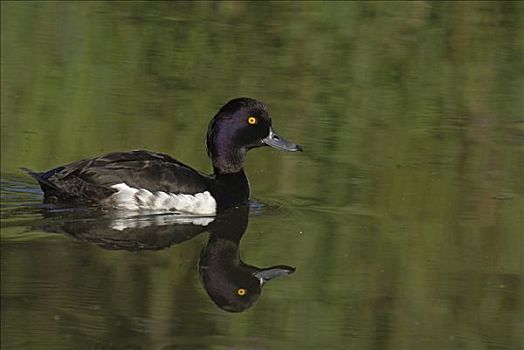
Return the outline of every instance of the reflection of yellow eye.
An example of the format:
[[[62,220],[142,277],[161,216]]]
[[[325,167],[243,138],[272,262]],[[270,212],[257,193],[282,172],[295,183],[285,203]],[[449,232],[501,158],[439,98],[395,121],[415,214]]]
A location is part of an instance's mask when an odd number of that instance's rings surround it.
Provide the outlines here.
[[[252,125],[256,124],[257,120],[257,118],[252,116],[247,119],[247,120],[250,125]]]
[[[237,290],[237,294],[240,296],[244,296],[247,292],[247,290],[243,288],[240,288]]]

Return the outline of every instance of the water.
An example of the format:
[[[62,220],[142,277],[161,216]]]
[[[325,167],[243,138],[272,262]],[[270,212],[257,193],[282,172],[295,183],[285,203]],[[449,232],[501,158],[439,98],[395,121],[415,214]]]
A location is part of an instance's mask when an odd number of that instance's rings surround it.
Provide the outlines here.
[[[1,2],[1,180],[1,347],[8,349],[442,349],[523,349],[523,292],[524,135],[522,50],[524,9],[521,2],[322,3],[318,2],[126,3]],[[248,211],[222,219],[236,230],[224,230],[215,223],[205,226],[211,233],[169,216],[130,218],[126,215],[44,205],[38,186],[18,168],[25,167],[40,170],[106,152],[142,148],[170,154],[201,171],[212,170],[203,145],[208,121],[219,106],[234,96],[252,96],[268,103],[277,132],[305,147],[303,154],[287,154],[267,149],[250,151],[246,167],[254,196]],[[202,250],[239,252],[245,264],[261,268],[278,265],[294,267],[297,271],[268,282],[254,304],[237,313],[227,312],[210,297],[202,280]]]

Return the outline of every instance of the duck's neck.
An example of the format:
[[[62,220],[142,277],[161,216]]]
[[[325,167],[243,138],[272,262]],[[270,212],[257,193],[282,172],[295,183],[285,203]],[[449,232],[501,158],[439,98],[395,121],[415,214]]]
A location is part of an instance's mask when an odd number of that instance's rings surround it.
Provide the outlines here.
[[[219,211],[229,208],[246,204],[248,203],[250,194],[249,182],[243,168],[236,172],[230,173],[224,173],[219,170],[221,169],[214,168],[215,178],[215,187],[216,195],[220,198],[218,211]]]
[[[215,174],[229,174],[241,172],[246,158],[247,149],[234,147],[227,143],[223,143],[219,146],[215,146],[215,151],[212,160]]]

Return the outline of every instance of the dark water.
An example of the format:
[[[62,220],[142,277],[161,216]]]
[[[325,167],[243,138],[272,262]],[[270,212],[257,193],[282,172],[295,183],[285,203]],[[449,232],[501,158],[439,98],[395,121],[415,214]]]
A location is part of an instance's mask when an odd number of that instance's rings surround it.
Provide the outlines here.
[[[522,2],[424,2],[382,3],[148,2],[1,2],[1,349],[521,349],[524,345],[524,219],[524,75],[523,71],[524,7]],[[105,213],[43,205],[39,188],[17,168],[22,166],[40,170],[106,152],[141,148],[168,153],[202,171],[211,171],[203,140],[210,117],[226,100],[239,96],[252,96],[268,103],[276,130],[306,148],[304,154],[286,154],[267,149],[251,151],[246,167],[254,195],[250,207],[203,226],[176,223],[179,218]],[[209,295],[201,275],[213,269],[209,257],[218,251],[242,256],[237,269],[283,265],[296,268],[295,272],[268,282],[243,312],[229,313]]]

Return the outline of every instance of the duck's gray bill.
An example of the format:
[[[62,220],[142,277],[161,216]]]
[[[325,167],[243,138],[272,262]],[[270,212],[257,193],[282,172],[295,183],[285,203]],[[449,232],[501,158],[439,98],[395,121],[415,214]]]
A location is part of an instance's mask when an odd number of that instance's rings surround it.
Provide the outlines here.
[[[257,271],[259,272],[254,273],[254,276],[258,278],[260,280],[260,284],[263,285],[268,281],[274,278],[291,274],[295,271],[295,268],[290,266],[282,265],[278,265],[280,266],[275,266],[268,268]]]
[[[285,151],[295,152],[299,151],[303,151],[303,148],[299,145],[290,142],[281,137],[271,128],[270,129],[269,134],[266,138],[262,139],[262,142],[267,145],[274,148]]]

